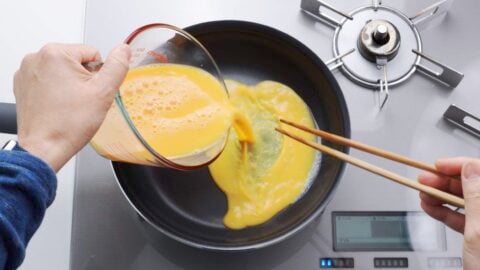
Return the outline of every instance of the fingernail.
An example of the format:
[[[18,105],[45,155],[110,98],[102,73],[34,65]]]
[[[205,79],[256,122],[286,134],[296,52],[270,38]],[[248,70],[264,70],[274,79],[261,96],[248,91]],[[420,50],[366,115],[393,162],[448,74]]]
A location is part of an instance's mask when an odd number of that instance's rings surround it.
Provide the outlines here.
[[[124,43],[121,44],[117,46],[117,50],[118,50],[123,53],[124,53],[127,58],[130,58],[131,54],[131,50],[129,45]]]
[[[449,160],[447,159],[439,159],[435,161],[435,163],[436,167],[440,166],[445,163],[448,163]]]
[[[463,166],[462,173],[462,177],[467,180],[475,180],[480,178],[480,162],[472,161],[474,162],[469,162]]]

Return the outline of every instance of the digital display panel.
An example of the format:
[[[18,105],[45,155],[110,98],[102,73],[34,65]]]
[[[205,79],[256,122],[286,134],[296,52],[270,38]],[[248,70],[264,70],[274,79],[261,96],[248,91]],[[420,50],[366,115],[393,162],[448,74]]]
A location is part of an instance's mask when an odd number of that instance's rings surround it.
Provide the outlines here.
[[[446,250],[446,239],[445,226],[422,212],[332,212],[333,232],[333,247],[335,251],[442,251]]]

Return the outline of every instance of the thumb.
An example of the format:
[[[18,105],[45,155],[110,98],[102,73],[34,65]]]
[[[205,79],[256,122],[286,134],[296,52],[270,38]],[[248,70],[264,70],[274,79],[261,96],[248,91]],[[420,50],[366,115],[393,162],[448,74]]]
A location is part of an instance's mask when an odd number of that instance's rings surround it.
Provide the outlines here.
[[[467,230],[474,234],[480,231],[480,161],[474,160],[476,161],[470,161],[465,164],[462,169],[462,183],[463,193],[465,200],[465,207],[466,221],[465,236],[467,236]],[[474,237],[480,237],[479,235]]]
[[[95,76],[96,83],[98,83],[101,89],[113,93],[117,91],[122,83],[125,77],[129,67],[129,62],[131,54],[130,47],[126,44],[120,44],[111,51],[99,72]]]
[[[462,185],[465,202],[465,215],[464,246],[463,253],[464,269],[478,269],[478,254],[480,254],[480,179],[480,163],[479,159],[474,161],[471,161],[465,164],[462,169]]]

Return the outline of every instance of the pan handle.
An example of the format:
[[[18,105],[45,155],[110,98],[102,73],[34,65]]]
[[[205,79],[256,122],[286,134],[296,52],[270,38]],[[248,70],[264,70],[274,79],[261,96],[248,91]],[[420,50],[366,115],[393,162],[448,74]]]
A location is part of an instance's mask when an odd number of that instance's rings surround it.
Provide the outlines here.
[[[17,133],[16,110],[16,108],[15,104],[9,103],[1,103],[0,101],[0,133],[4,133],[15,134]]]

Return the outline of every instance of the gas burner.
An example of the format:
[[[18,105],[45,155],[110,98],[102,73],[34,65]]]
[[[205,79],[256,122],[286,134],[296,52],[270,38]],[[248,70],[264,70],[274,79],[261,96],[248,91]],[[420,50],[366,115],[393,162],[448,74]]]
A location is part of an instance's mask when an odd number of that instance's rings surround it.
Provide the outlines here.
[[[321,1],[315,0],[302,0],[301,5],[302,10],[322,22],[335,29],[333,41],[333,52],[335,57],[326,63],[335,65],[331,67],[332,70],[340,67],[345,75],[354,82],[364,87],[378,90],[380,109],[384,106],[389,96],[389,88],[404,82],[417,71],[421,72],[451,88],[455,88],[463,78],[463,74],[423,54],[422,42],[417,26],[446,13],[454,0],[443,0],[423,10],[413,17],[409,17],[394,8],[382,5],[382,1],[374,0],[371,5],[358,8],[347,14]],[[325,13],[325,9],[344,17],[339,21]],[[428,62],[442,70],[437,72],[422,64],[422,60]]]
[[[390,61],[398,54],[400,47],[400,42],[401,38],[398,30],[395,25],[385,20],[369,20],[361,31],[358,40],[358,44],[357,46],[361,55],[368,60],[378,64],[379,60],[384,60]]]

